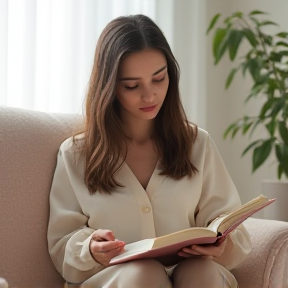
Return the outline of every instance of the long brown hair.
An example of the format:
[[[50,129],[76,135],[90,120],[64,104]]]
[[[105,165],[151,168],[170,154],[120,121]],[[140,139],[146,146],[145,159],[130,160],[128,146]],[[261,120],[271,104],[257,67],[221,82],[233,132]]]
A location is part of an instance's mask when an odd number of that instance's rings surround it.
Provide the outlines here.
[[[119,17],[111,21],[104,29],[97,43],[93,67],[86,97],[86,110],[84,131],[85,135],[82,152],[85,158],[85,182],[90,193],[101,192],[111,193],[115,187],[123,185],[115,180],[114,174],[123,163],[122,153],[119,143],[126,143],[120,122],[118,102],[115,98],[115,89],[119,64],[122,58],[129,53],[140,51],[146,48],[158,49],[166,56],[169,79],[169,86],[165,100],[156,118],[155,125],[155,140],[160,156],[162,170],[161,174],[170,176],[175,179],[180,179],[185,176],[191,177],[193,173],[197,171],[189,159],[193,143],[197,134],[197,127],[189,124],[180,99],[179,86],[179,66],[161,30],[151,19],[143,15],[134,15],[123,17]]]

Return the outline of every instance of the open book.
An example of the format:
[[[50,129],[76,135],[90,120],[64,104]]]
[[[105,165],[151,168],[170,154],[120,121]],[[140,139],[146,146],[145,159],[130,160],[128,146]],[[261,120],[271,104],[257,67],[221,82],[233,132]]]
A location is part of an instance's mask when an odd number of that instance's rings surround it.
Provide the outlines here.
[[[109,264],[116,264],[140,258],[159,258],[171,255],[177,255],[178,251],[187,246],[195,244],[208,244],[214,243],[220,239],[225,237],[250,216],[276,200],[277,199],[269,199],[262,195],[259,196],[243,205],[239,208],[227,214],[221,215],[215,219],[206,227],[194,227],[179,231],[166,235],[151,239],[146,239],[125,245],[125,252],[111,259]]]

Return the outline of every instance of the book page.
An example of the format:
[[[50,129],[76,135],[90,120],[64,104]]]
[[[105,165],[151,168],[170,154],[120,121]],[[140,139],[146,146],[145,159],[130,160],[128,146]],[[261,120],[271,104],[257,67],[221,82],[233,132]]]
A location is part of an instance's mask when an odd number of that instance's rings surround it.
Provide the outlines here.
[[[217,233],[217,232],[212,230],[207,227],[194,227],[179,231],[166,235],[156,238],[153,245],[153,249],[155,249],[163,247],[177,243],[186,241],[192,239],[202,238],[211,237],[216,237]]]
[[[231,212],[225,215],[225,214],[220,216],[210,223],[214,230],[218,225],[218,232],[222,233],[222,235],[226,231],[236,227],[253,214],[260,210],[261,209],[275,201],[275,199],[269,199],[266,197],[262,195],[261,195],[253,199],[234,211]]]
[[[219,231],[218,230],[220,225],[228,216],[227,214],[223,214],[221,215],[216,218],[209,224],[207,228],[212,229],[210,230],[215,231],[216,234],[218,234],[218,232],[222,233]]]
[[[126,244],[124,249],[126,249],[119,255],[114,257],[110,262],[111,264],[118,261],[119,260],[123,259],[124,257],[127,258],[147,251],[151,249],[153,245],[154,239],[145,239],[143,240],[142,240],[128,244]]]

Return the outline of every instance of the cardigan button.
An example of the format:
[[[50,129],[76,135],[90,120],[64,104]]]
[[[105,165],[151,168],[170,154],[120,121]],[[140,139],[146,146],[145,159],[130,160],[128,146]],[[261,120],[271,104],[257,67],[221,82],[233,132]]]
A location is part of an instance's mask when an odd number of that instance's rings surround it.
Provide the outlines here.
[[[142,209],[143,212],[146,213],[150,212],[151,208],[147,206],[143,206]]]

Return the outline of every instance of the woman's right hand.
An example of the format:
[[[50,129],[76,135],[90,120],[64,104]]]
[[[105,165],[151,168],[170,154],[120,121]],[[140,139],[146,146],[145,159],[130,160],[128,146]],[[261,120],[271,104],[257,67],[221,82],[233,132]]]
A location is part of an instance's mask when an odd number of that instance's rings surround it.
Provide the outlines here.
[[[104,266],[109,266],[109,261],[114,257],[118,255],[124,251],[125,242],[115,239],[115,238],[112,231],[108,230],[105,230],[99,229],[94,232],[93,232],[89,248],[90,248],[90,252],[93,257],[96,261]]]

